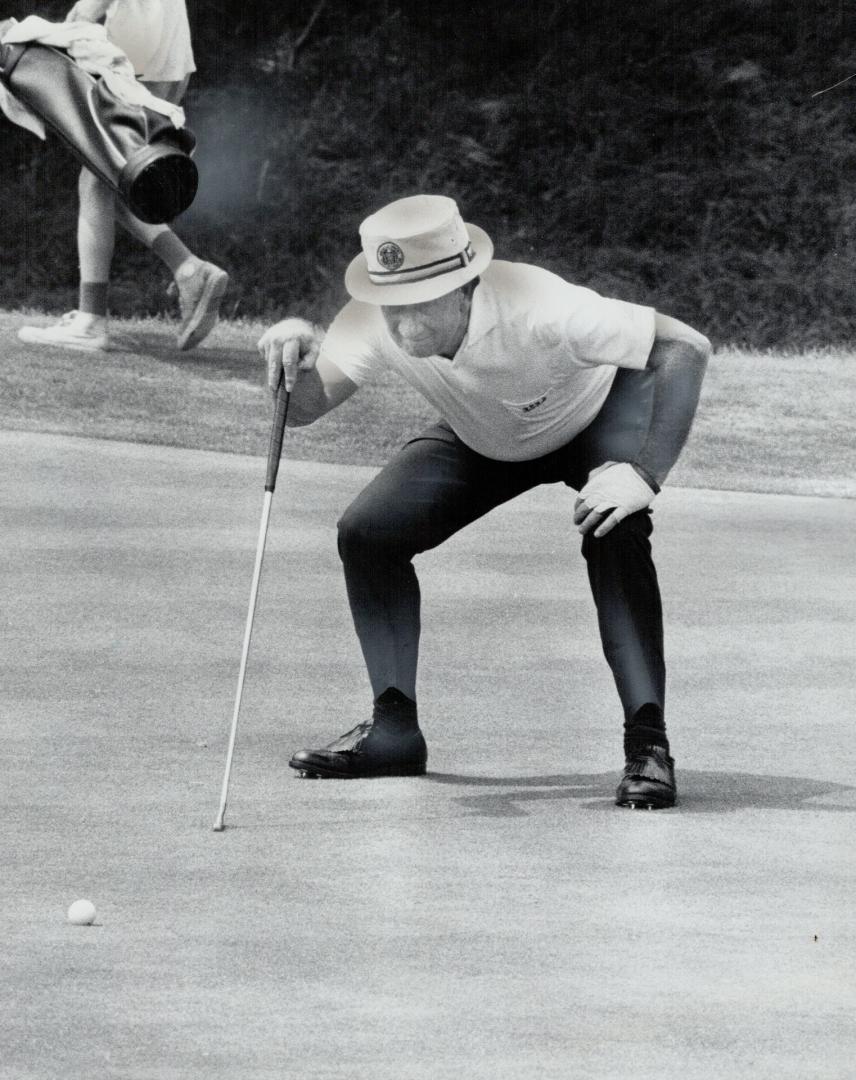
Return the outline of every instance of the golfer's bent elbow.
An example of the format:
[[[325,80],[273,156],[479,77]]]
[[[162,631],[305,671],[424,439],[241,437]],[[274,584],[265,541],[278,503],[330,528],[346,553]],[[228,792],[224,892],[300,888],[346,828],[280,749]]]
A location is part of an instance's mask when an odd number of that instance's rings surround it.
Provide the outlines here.
[[[656,358],[657,346],[671,345],[673,353],[678,352],[683,362],[699,364],[703,371],[712,353],[712,344],[706,336],[687,324],[675,318],[656,311],[655,316],[655,329],[656,333],[654,362],[651,366],[656,366]]]
[[[683,351],[686,362],[695,366],[700,369],[700,376],[703,376],[712,352],[712,345],[709,339],[702,334],[698,334],[696,339],[682,343],[684,347]]]

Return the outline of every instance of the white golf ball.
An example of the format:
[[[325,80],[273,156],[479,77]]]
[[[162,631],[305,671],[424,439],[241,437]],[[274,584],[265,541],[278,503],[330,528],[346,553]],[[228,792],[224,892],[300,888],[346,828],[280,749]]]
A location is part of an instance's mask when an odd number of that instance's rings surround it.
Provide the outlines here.
[[[91,925],[94,921],[96,917],[96,909],[93,903],[86,899],[80,899],[71,904],[68,910],[67,915],[68,922],[75,925]]]

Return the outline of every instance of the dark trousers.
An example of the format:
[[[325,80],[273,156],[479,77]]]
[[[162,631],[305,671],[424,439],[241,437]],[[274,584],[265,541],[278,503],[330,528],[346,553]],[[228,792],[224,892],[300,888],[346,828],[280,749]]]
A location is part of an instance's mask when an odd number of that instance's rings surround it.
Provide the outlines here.
[[[339,545],[351,609],[375,697],[391,686],[414,699],[420,629],[420,592],[412,557],[436,546],[495,507],[540,484],[562,482],[579,491],[591,469],[610,460],[632,460],[644,440],[649,425],[653,389],[651,373],[619,370],[607,399],[595,420],[568,444],[543,457],[524,462],[502,462],[487,458],[467,447],[443,421],[407,444],[355,499],[339,521]],[[649,541],[652,529],[650,510],[630,515],[603,538],[595,539],[591,532],[581,540],[605,655],[611,667],[627,721],[646,703],[664,708],[665,688],[661,599]],[[574,527],[569,503],[569,534]]]

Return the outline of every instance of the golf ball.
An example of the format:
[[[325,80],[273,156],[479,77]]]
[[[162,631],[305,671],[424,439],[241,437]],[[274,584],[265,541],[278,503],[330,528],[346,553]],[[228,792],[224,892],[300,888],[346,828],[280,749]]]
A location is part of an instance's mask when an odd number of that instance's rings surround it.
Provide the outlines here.
[[[96,909],[93,903],[86,899],[80,899],[71,904],[68,910],[67,915],[68,922],[75,925],[91,925],[94,921],[96,917]]]

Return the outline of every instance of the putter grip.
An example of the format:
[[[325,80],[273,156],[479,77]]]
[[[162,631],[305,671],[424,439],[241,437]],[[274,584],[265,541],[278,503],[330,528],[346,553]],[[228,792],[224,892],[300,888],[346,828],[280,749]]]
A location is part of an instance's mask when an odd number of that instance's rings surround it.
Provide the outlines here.
[[[273,492],[275,488],[281,453],[287,417],[290,393],[285,387],[285,380],[281,378],[277,391],[275,411],[269,446],[265,487],[265,492]]]

